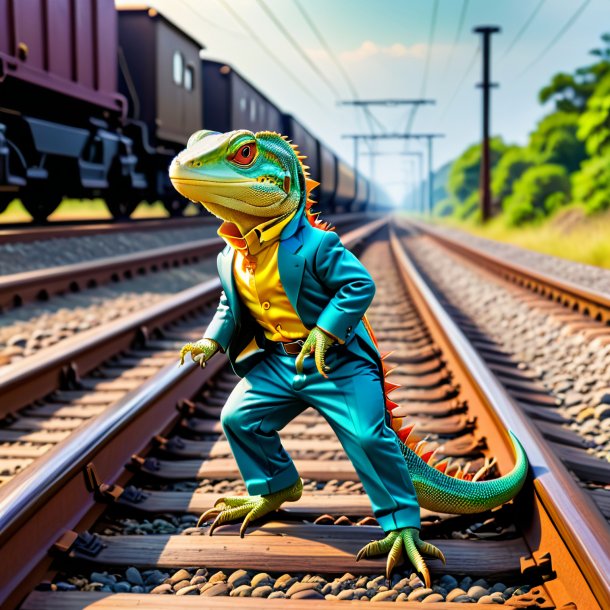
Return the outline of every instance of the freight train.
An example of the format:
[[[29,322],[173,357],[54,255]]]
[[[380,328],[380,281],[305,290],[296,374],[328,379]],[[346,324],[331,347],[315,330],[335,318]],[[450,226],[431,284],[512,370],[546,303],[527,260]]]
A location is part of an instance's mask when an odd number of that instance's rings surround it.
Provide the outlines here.
[[[116,9],[113,0],[0,0],[0,213],[17,197],[35,221],[44,222],[64,198],[103,198],[113,218],[128,218],[139,203],[161,201],[171,216],[181,215],[189,203],[177,195],[168,178],[167,167],[192,133],[202,127],[225,132],[233,129],[272,130],[288,135],[308,158],[312,178],[321,183],[318,193],[319,209],[328,212],[361,211],[374,202],[370,181],[346,164],[297,120],[281,110],[229,65],[200,58],[201,44],[150,7]]]

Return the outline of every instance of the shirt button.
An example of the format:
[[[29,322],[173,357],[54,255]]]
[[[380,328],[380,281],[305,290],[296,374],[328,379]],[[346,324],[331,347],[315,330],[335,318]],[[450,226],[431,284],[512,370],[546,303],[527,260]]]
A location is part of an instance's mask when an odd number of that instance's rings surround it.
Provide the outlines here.
[[[270,303],[266,301],[262,303],[262,307],[264,310],[268,310],[270,307]]]

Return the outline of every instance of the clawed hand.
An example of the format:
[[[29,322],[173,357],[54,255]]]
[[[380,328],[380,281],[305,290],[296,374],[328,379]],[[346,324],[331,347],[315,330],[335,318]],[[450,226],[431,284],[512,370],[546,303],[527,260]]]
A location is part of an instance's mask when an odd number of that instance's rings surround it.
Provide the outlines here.
[[[218,350],[220,346],[215,340],[206,338],[204,338],[194,343],[188,343],[183,346],[180,353],[180,365],[183,365],[186,356],[189,352],[193,361],[198,363],[203,368],[205,364]]]
[[[389,579],[394,568],[402,560],[404,550],[406,550],[407,557],[416,570],[424,578],[425,586],[429,588],[431,583],[429,571],[421,554],[422,553],[441,560],[445,565],[445,558],[441,550],[429,543],[422,541],[419,536],[419,531],[416,527],[390,531],[384,539],[370,542],[358,552],[356,559],[368,558],[379,555],[388,554],[386,566],[386,577]]]
[[[314,358],[317,370],[323,377],[328,378],[327,373],[331,370],[325,363],[325,357],[328,350],[336,340],[316,326],[310,332],[295,362],[296,369],[298,374],[302,376],[304,358],[314,353]]]

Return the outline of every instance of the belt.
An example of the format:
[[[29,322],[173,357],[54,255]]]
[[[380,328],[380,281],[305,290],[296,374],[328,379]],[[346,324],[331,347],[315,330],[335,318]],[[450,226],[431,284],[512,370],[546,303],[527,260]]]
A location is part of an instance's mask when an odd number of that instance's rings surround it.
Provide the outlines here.
[[[305,341],[304,339],[299,339],[294,341],[288,342],[272,341],[266,340],[266,348],[283,354],[290,355],[298,355],[300,352]]]

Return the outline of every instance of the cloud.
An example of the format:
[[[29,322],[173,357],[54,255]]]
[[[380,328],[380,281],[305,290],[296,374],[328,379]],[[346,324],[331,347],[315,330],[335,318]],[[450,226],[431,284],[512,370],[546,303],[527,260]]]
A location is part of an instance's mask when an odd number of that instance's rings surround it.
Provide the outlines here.
[[[339,56],[342,61],[349,62],[356,62],[375,57],[383,56],[395,58],[404,58],[408,57],[417,59],[425,57],[427,45],[420,43],[407,46],[402,43],[396,42],[387,46],[382,46],[370,40],[365,40],[358,48],[341,52]]]

